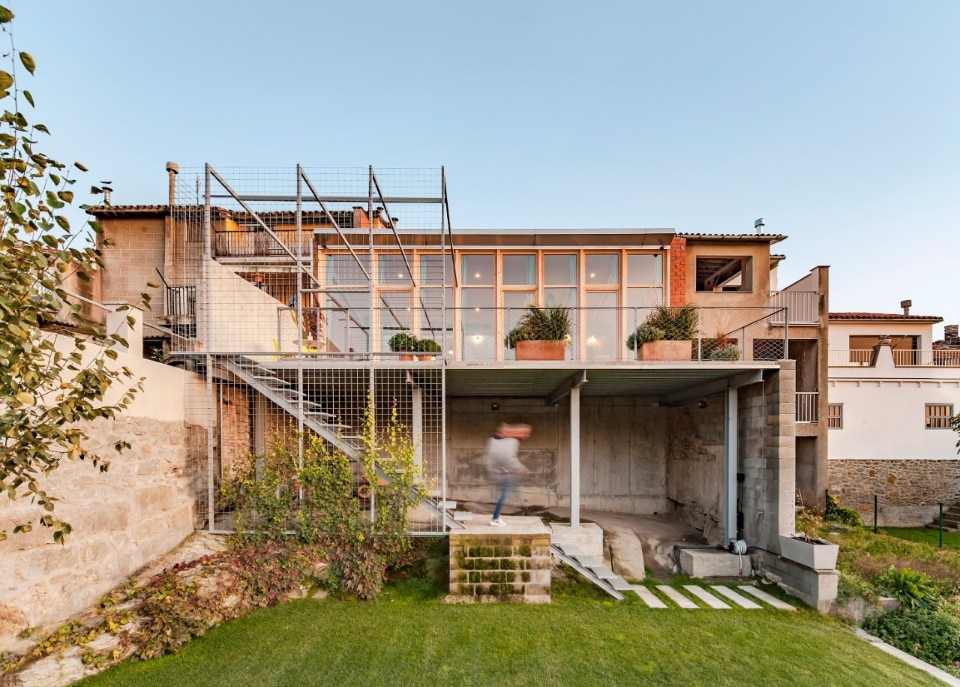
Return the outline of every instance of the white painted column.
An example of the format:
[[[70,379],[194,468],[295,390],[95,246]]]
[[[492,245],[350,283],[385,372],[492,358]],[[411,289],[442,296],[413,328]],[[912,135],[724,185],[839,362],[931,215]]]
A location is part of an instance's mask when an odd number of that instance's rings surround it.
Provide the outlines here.
[[[422,476],[423,448],[423,431],[422,427],[423,423],[422,391],[420,387],[416,386],[412,390],[412,437],[414,444],[414,453],[415,475]]]
[[[738,449],[738,388],[730,388],[726,390],[725,405],[725,443],[724,466],[724,524],[725,536],[724,543],[736,538],[737,483]]]
[[[571,528],[579,528],[580,524],[580,388],[575,386],[570,390],[570,522]]]

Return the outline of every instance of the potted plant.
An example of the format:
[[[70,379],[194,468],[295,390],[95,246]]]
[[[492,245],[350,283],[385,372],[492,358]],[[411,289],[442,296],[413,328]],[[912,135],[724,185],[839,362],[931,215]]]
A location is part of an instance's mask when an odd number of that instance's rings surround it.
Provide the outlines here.
[[[732,339],[721,333],[719,333],[713,337],[703,339],[701,345],[701,355],[703,360],[714,360],[735,361],[740,359],[740,351],[736,339]]]
[[[418,352],[417,359],[421,361],[431,361],[435,359],[436,355],[442,351],[442,349],[439,343],[432,339],[420,339],[417,343],[417,350]]]
[[[508,347],[516,350],[516,360],[563,360],[565,356],[565,348],[570,339],[571,329],[571,309],[558,306],[543,308],[530,306],[513,329],[506,335],[505,342]]]
[[[797,515],[797,525],[798,531],[788,536],[783,535],[779,537],[782,557],[814,570],[831,570],[835,568],[840,546],[827,541],[818,536],[818,531],[823,522],[822,517],[805,509]]]
[[[415,353],[418,349],[418,340],[416,336],[407,332],[399,332],[390,337],[388,344],[391,351],[400,353],[399,360],[404,361],[412,361]]]
[[[672,360],[690,360],[692,356],[692,340],[697,330],[698,313],[694,305],[688,304],[681,306],[658,306],[636,330],[627,338],[626,345],[636,351],[637,360],[657,361]]]

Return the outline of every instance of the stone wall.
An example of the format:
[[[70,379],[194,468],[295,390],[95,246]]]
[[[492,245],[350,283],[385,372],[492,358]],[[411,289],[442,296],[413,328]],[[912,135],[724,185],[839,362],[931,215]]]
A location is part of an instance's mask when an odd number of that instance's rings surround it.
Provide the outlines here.
[[[500,533],[451,531],[450,536],[450,591],[448,602],[467,602],[516,601],[527,603],[549,603],[551,566],[550,531],[539,521],[537,525],[525,525],[521,531]]]
[[[73,532],[64,545],[53,544],[51,530],[38,526],[28,534],[12,534],[13,524],[29,519],[36,521],[40,510],[26,499],[0,502],[0,528],[12,533],[0,545],[0,651],[16,647],[16,637],[25,628],[58,623],[96,602],[99,597],[143,566],[174,547],[193,531],[195,522],[194,493],[202,462],[200,452],[190,447],[204,448],[203,431],[182,421],[164,421],[140,417],[123,417],[113,420],[99,420],[88,426],[89,445],[111,461],[108,472],[101,472],[88,462],[64,460],[61,467],[44,480],[46,489],[63,498],[57,506],[57,515],[72,524]],[[118,455],[111,448],[117,440],[127,440],[133,447]]]
[[[881,505],[894,506],[915,506],[942,503],[949,505],[960,502],[960,459],[955,460],[831,459],[829,463],[828,490],[843,505],[872,515],[874,495],[878,495]]]

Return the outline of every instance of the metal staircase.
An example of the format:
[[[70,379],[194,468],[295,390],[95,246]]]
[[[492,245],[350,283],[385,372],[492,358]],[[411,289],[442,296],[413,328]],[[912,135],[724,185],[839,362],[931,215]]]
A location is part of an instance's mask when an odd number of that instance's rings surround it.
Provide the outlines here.
[[[363,448],[360,437],[346,434],[351,428],[338,423],[336,416],[324,411],[320,405],[307,399],[298,388],[281,378],[274,372],[248,357],[240,355],[217,356],[216,364],[260,393],[293,418],[299,418],[302,409],[304,426],[344,453],[352,462],[359,463]],[[439,518],[445,526],[454,529],[461,529],[464,525],[454,518],[445,506],[449,504],[430,497],[426,497],[420,502],[431,514]],[[390,476],[378,465],[374,465],[378,479],[390,482]]]
[[[565,543],[552,543],[551,548],[552,554],[575,570],[588,580],[615,599],[623,601],[625,597],[621,592],[632,589],[632,585],[609,568],[605,566],[601,557],[588,555],[576,546]]]

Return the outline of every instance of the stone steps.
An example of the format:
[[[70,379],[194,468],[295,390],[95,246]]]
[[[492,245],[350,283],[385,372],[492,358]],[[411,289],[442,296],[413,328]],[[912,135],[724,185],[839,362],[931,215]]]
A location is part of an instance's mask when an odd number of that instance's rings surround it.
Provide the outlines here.
[[[635,593],[644,605],[652,609],[695,610],[727,610],[731,609],[748,610],[775,610],[794,611],[795,607],[775,597],[753,585],[739,585],[735,588],[721,585],[697,585],[689,584],[679,588],[666,585],[658,585],[651,587],[640,585],[627,585],[626,590]]]

